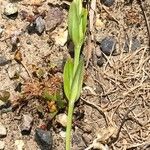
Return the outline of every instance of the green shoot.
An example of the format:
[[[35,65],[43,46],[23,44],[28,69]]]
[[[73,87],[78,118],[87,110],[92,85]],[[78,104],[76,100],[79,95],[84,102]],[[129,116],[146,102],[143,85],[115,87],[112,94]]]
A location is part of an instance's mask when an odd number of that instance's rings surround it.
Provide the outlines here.
[[[72,121],[74,105],[75,102],[79,99],[82,87],[84,72],[84,61],[80,57],[81,48],[84,42],[86,29],[87,21],[87,11],[82,5],[82,0],[73,0],[73,1],[70,6],[69,13],[68,25],[69,35],[74,44],[74,59],[68,59],[64,67],[64,75],[63,73],[64,79],[64,91],[67,98],[69,102],[68,115],[67,122],[66,141],[66,150],[70,150],[71,144],[71,137]]]

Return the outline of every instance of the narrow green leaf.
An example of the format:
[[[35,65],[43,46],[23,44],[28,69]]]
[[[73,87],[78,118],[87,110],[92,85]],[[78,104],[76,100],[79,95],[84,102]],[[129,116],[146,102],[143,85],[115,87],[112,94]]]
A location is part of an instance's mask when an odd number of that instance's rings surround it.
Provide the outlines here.
[[[82,10],[82,0],[77,0],[73,1],[76,3],[76,10],[78,18],[79,20],[81,18]]]
[[[83,80],[84,70],[84,63],[83,59],[81,59],[78,66],[74,77],[73,80],[71,88],[70,100],[73,101],[79,100],[78,99],[79,97],[81,92]]]
[[[68,25],[69,35],[72,40],[74,44],[74,45],[78,44],[79,34],[79,30],[78,29],[79,25],[79,21],[77,13],[76,3],[72,2],[70,6],[69,13]]]
[[[73,15],[72,17],[74,9],[72,8],[74,7],[72,2],[69,9],[68,22],[68,29],[70,38],[72,39],[72,29],[73,19]]]
[[[64,90],[65,94],[68,99],[69,100],[70,100],[70,96],[71,88],[73,77],[73,63],[72,59],[68,59],[64,67],[64,72],[63,76],[64,82]]]

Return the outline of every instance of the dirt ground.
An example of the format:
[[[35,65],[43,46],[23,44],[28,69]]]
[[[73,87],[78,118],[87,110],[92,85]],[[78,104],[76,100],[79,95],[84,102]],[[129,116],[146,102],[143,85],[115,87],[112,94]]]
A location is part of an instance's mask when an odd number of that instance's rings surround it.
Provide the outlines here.
[[[116,0],[111,7],[107,7],[97,0],[96,7],[89,2],[85,2],[90,12],[95,11],[93,17],[90,13],[86,39],[83,49],[82,54],[87,65],[86,67],[84,83],[82,93],[80,99],[76,103],[74,112],[72,141],[72,150],[88,150],[92,149],[109,150],[150,150],[150,35],[149,31],[150,13],[150,1],[146,0],[141,3],[137,0],[131,2],[128,0]],[[67,115],[67,101],[64,96],[63,91],[62,77],[64,64],[67,58],[72,56],[73,48],[71,41],[69,40],[67,26],[67,18],[70,1],[56,0],[0,0],[0,95],[7,91],[10,95],[9,100],[10,106],[3,108],[0,107],[0,122],[7,128],[7,136],[0,139],[0,141],[4,141],[5,145],[5,150],[36,150],[40,149],[35,139],[35,129],[45,126],[45,130],[52,133],[52,150],[65,150],[65,127],[57,120],[60,114]],[[105,55],[100,49],[101,41],[107,37],[113,37],[116,41],[115,52],[109,56]],[[32,116],[33,122],[31,131],[28,135],[24,135],[20,132],[24,114]],[[49,101],[45,100],[43,93],[46,88],[52,95],[59,91],[61,102],[50,99]],[[9,15],[5,13],[5,9],[8,4],[12,4],[17,7],[17,11],[13,14]],[[19,149],[18,144],[16,144],[17,139],[23,142],[23,147]]]

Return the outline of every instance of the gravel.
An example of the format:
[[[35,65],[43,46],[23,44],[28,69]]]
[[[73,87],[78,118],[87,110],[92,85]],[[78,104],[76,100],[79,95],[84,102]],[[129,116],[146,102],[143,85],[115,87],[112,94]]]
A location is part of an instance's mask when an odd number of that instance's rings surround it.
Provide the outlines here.
[[[100,43],[100,48],[103,53],[107,55],[113,54],[113,53],[116,48],[116,39],[113,37],[105,37]]]
[[[6,59],[5,56],[0,56],[0,66],[4,66],[10,63],[11,61]]]
[[[5,137],[6,137],[7,133],[6,127],[0,122],[0,138]]]
[[[21,122],[23,122],[21,126],[21,133],[24,134],[30,134],[30,131],[32,127],[33,119],[30,115],[23,115],[23,121]]]
[[[124,50],[128,52],[129,50],[134,51],[135,51],[141,47],[141,45],[140,41],[136,38],[134,36],[130,42],[128,38],[125,42]],[[130,44],[131,44],[131,45],[130,46]]]
[[[16,150],[23,150],[24,149],[23,146],[24,148],[24,144],[23,140],[16,140],[15,142]]]
[[[4,141],[0,141],[0,150],[4,150],[5,146],[5,142]]]
[[[114,4],[115,0],[101,0],[101,1],[105,6],[110,7]]]
[[[50,131],[42,130],[44,129],[37,128],[35,131],[35,139],[38,144],[39,145],[41,150],[50,150],[52,147],[52,135]]]
[[[19,74],[21,72],[21,68],[20,68],[19,64],[11,64],[7,69],[8,75],[10,79],[16,78]]]
[[[16,5],[11,3],[10,3],[6,5],[4,9],[4,15],[9,16],[13,15],[18,13],[18,9]]]
[[[44,19],[40,16],[36,18],[35,23],[35,27],[36,31],[40,34],[44,31],[45,27],[45,23]]]

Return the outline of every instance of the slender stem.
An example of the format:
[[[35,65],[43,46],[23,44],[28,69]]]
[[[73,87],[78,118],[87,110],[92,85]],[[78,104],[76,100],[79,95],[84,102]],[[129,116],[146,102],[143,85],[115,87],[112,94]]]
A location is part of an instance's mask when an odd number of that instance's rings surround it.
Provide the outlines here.
[[[80,52],[81,46],[79,45],[77,46],[75,46],[74,53],[75,57],[74,55],[74,63],[73,74],[73,78],[75,74],[79,63]]]
[[[72,122],[73,114],[74,106],[74,102],[71,102],[70,100],[69,104],[68,115],[67,120],[67,124],[66,137],[66,150],[70,150],[71,148],[71,136]]]

